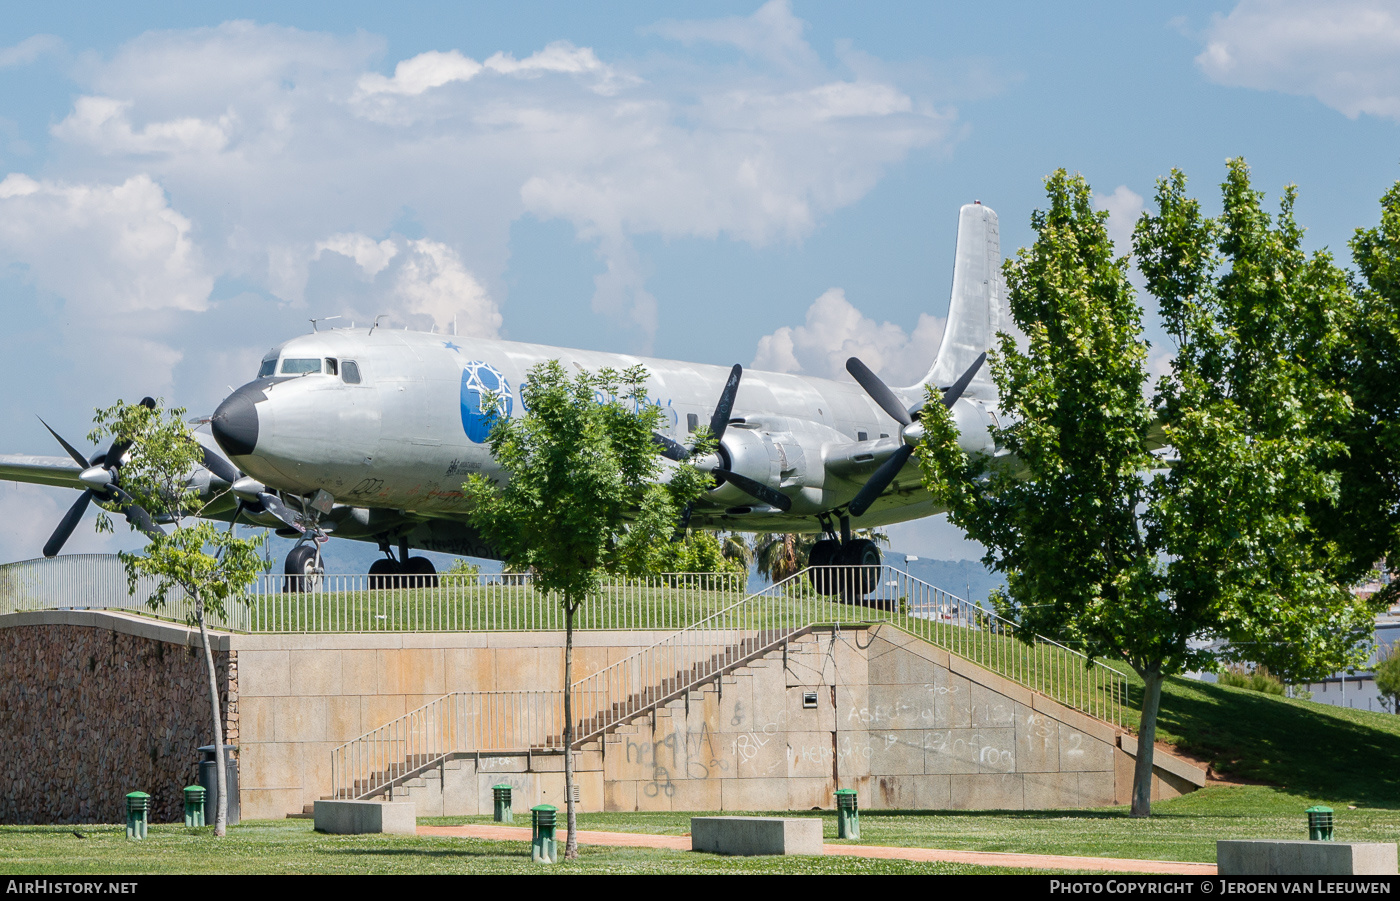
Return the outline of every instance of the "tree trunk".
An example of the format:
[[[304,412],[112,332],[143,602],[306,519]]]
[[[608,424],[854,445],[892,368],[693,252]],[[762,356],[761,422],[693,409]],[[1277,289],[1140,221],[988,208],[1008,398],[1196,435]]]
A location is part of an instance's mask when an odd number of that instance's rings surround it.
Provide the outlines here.
[[[1138,739],[1138,750],[1135,764],[1132,802],[1130,815],[1134,817],[1149,817],[1151,812],[1151,795],[1155,734],[1164,677],[1159,670],[1138,671],[1144,682],[1144,690]]]
[[[564,716],[565,720],[564,737],[567,837],[565,855],[565,860],[574,860],[579,856],[576,833],[576,812],[574,798],[573,739],[574,733],[574,721],[572,705],[572,637],[574,606],[566,596],[565,603],[566,635],[564,681]]]
[[[215,837],[222,837],[226,835],[228,802],[222,719],[221,715],[214,658],[205,622],[204,605],[197,592],[195,596],[196,615],[203,646],[209,685],[214,731],[214,741],[216,768],[217,805],[215,823]]]

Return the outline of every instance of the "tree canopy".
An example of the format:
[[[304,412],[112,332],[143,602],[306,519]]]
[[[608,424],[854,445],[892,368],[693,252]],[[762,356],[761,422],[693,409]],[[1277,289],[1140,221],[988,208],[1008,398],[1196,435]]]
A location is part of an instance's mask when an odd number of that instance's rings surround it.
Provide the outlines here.
[[[521,390],[525,415],[496,418],[488,439],[503,482],[482,474],[472,476],[462,489],[473,505],[472,519],[514,569],[533,571],[535,588],[559,595],[565,614],[564,728],[567,819],[566,858],[577,857],[573,772],[572,647],[573,615],[607,572],[634,574],[656,571],[667,554],[682,511],[706,489],[711,478],[689,465],[666,462],[652,436],[660,425],[661,410],[647,399],[645,369],[581,371],[571,379],[557,360],[532,367]]]
[[[194,623],[200,630],[209,686],[218,784],[215,835],[224,836],[227,822],[227,799],[222,716],[220,711],[215,665],[206,622],[208,616],[226,617],[229,604],[242,597],[265,566],[259,553],[264,537],[241,538],[209,521],[197,519],[208,504],[190,484],[205,455],[185,424],[183,408],[165,409],[159,403],[129,404],[119,400],[115,405],[97,411],[89,438],[94,444],[110,436],[116,447],[129,447],[129,458],[120,466],[120,487],[138,507],[170,526],[170,531],[150,529],[148,543],[139,553],[120,552],[133,592],[140,576],[153,576],[159,583],[147,603],[158,610],[171,595],[183,595],[192,602]],[[98,530],[112,530],[111,518],[103,511],[98,518]]]
[[[1116,256],[1086,180],[1059,170],[1047,180],[1048,209],[1031,217],[1038,240],[1005,265],[1012,316],[1029,341],[1024,352],[1006,335],[992,360],[1004,420],[993,436],[1011,454],[995,461],[968,458],[958,447],[951,417],[935,402],[924,406],[927,437],[921,449],[928,489],[949,507],[951,520],[988,548],[984,562],[1006,575],[1013,614],[1028,633],[1038,633],[1135,668],[1145,685],[1132,813],[1149,813],[1152,745],[1163,677],[1227,660],[1250,660],[1293,679],[1330,672],[1356,659],[1358,639],[1370,625],[1370,609],[1344,590],[1337,547],[1320,532],[1316,512],[1338,503],[1339,429],[1351,414],[1347,393],[1327,379],[1323,364],[1345,338],[1353,313],[1345,276],[1325,253],[1305,254],[1293,215],[1294,191],[1286,192],[1276,218],[1265,212],[1242,160],[1231,160],[1222,190],[1224,212],[1215,220],[1202,215],[1179,171],[1158,183],[1155,212],[1144,214],[1134,234],[1134,254],[1176,345],[1170,373],[1159,380],[1152,400],[1145,396],[1147,348],[1126,258]],[[1165,446],[1171,459],[1158,459],[1152,452]]]

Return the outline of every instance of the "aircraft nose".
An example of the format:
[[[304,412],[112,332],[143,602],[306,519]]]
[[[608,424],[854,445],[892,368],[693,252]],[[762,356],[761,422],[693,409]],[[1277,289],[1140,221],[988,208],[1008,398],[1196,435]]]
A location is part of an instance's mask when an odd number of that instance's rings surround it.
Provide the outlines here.
[[[257,444],[259,429],[259,421],[255,403],[267,397],[256,385],[245,385],[237,390],[223,401],[216,410],[210,420],[212,433],[220,447],[231,457],[251,455]]]

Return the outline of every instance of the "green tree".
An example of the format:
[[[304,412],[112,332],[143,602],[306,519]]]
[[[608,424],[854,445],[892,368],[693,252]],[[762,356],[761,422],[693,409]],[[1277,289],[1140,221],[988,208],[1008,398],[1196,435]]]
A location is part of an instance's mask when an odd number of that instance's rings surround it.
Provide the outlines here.
[[[961,453],[951,418],[938,403],[925,406],[926,441],[921,449],[929,489],[949,506],[951,520],[989,548],[984,562],[1006,574],[1013,614],[1025,628],[1133,667],[1145,683],[1131,813],[1149,815],[1153,745],[1164,678],[1230,660],[1251,660],[1290,680],[1331,671],[1352,659],[1370,613],[1337,584],[1338,564],[1307,511],[1336,502],[1334,426],[1348,414],[1345,394],[1327,383],[1319,363],[1341,338],[1350,312],[1344,278],[1324,253],[1306,257],[1292,216],[1293,192],[1286,193],[1277,222],[1263,212],[1242,160],[1230,161],[1221,218],[1204,218],[1179,172],[1158,184],[1157,213],[1143,216],[1134,235],[1139,266],[1178,345],[1171,374],[1158,383],[1155,406],[1144,397],[1146,349],[1126,258],[1116,258],[1086,181],[1059,170],[1046,181],[1051,208],[1032,217],[1038,241],[1005,265],[1012,315],[1029,340],[1026,353],[1005,336],[992,364],[1008,423],[994,437],[1013,454],[994,466]],[[1213,652],[1192,646],[1196,637],[1226,638],[1226,650]],[[1169,444],[1172,466],[1154,459],[1151,448]]]
[[[1380,654],[1374,670],[1374,675],[1378,692],[1394,713],[1400,713],[1400,651],[1395,644]]]
[[[1395,390],[1400,378],[1400,181],[1381,198],[1381,221],[1375,228],[1357,230],[1350,245],[1358,276],[1354,289],[1358,309],[1346,340],[1337,346],[1329,376],[1335,383],[1346,386],[1355,414],[1343,423],[1336,438],[1348,449],[1336,462],[1341,474],[1339,504],[1318,511],[1340,550],[1348,582],[1364,581],[1379,560],[1400,558],[1400,391]],[[1383,588],[1381,602],[1393,603],[1400,592],[1400,580]]]
[[[564,727],[567,826],[566,859],[577,857],[573,764],[574,719],[571,694],[574,614],[607,572],[637,575],[655,570],[674,531],[680,511],[705,490],[711,479],[690,465],[664,463],[652,436],[660,424],[660,409],[646,400],[644,368],[579,373],[571,380],[557,360],[531,368],[522,392],[524,415],[497,418],[488,440],[505,483],[499,485],[487,476],[474,475],[462,488],[473,505],[472,519],[514,568],[533,572],[535,588],[559,595],[565,616]]]
[[[214,835],[224,837],[227,825],[227,800],[223,726],[215,666],[206,620],[208,616],[225,618],[232,603],[246,600],[246,592],[265,565],[259,553],[264,537],[242,538],[198,518],[215,498],[205,503],[189,483],[205,456],[184,422],[185,410],[119,402],[96,413],[89,439],[97,444],[107,437],[129,446],[129,459],[120,469],[120,485],[137,506],[171,527],[169,532],[153,534],[141,553],[120,552],[133,593],[141,576],[155,577],[157,585],[147,604],[158,610],[174,595],[189,598],[193,609],[191,616],[200,633],[210,696],[218,791]],[[99,531],[112,531],[111,518],[103,511],[98,518]]]

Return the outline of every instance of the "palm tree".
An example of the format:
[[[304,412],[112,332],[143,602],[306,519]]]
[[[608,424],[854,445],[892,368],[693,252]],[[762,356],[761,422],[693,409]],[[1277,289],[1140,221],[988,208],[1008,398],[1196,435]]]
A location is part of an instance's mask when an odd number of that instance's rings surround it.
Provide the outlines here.
[[[808,558],[813,546],[824,537],[819,533],[767,533],[756,539],[754,551],[758,572],[775,583],[796,574],[808,565]],[[874,528],[854,531],[853,537],[867,539],[886,546],[891,542],[887,533]]]

